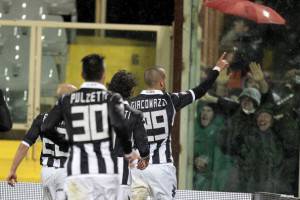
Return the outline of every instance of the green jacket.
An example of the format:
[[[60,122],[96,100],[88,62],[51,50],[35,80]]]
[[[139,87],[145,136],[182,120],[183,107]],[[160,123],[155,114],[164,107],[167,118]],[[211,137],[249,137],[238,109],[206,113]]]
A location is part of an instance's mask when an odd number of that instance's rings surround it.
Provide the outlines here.
[[[231,168],[231,160],[229,156],[223,154],[217,144],[217,138],[224,123],[223,118],[219,116],[215,116],[211,123],[206,127],[201,126],[200,121],[201,111],[204,104],[198,103],[198,110],[196,118],[195,126],[194,149],[194,158],[200,157],[208,163],[204,169],[200,170],[194,167],[194,181],[193,186],[195,190],[205,190],[224,191],[224,187],[227,181],[230,168]]]

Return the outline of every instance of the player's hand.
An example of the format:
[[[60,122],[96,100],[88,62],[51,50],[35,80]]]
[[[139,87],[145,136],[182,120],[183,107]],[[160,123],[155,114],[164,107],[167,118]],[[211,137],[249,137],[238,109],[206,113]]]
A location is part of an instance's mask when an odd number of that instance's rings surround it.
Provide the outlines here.
[[[251,62],[249,65],[249,66],[251,73],[250,75],[249,73],[250,78],[251,78],[256,81],[259,82],[264,80],[264,75],[262,70],[260,64],[259,64],[255,62]]]
[[[206,169],[208,164],[207,160],[201,157],[196,157],[194,161],[195,167],[199,172],[204,172]]]
[[[218,101],[218,97],[213,96],[208,93],[205,94],[205,95],[201,97],[201,100],[208,103],[217,103]]]
[[[295,77],[296,75],[300,75],[300,70],[298,69],[292,69],[288,71],[287,72],[285,75],[286,80],[287,79],[291,79]]]
[[[219,76],[216,81],[218,85],[219,84],[222,85],[226,85],[229,81],[232,74],[233,73],[229,73],[228,71],[228,67],[227,70],[224,70],[220,72]]]
[[[137,164],[137,169],[144,170],[149,164],[149,156],[147,156],[147,157],[139,159],[138,163]]]
[[[125,154],[124,157],[127,161],[128,159],[129,165],[130,168],[134,168],[137,162],[140,158],[140,156],[138,152],[134,151],[133,151],[129,154]]]
[[[229,67],[229,63],[226,59],[226,54],[228,53],[224,52],[220,58],[218,60],[216,64],[216,66],[220,67],[220,69],[221,71]]]
[[[7,180],[8,184],[13,187],[14,187],[16,182],[17,182],[17,176],[15,172],[10,172],[6,180]]]

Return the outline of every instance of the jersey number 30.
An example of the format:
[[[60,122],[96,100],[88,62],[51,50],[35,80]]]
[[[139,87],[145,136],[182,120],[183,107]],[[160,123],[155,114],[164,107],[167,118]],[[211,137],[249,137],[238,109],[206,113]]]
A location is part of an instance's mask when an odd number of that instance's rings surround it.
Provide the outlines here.
[[[72,124],[73,128],[80,128],[81,131],[76,131],[75,135],[73,133],[73,138],[74,142],[81,142],[99,140],[105,139],[109,137],[108,130],[107,110],[107,106],[106,104],[103,104],[99,105],[94,105],[76,106],[72,107],[71,110],[72,115],[78,114],[83,115],[81,119],[72,120]]]

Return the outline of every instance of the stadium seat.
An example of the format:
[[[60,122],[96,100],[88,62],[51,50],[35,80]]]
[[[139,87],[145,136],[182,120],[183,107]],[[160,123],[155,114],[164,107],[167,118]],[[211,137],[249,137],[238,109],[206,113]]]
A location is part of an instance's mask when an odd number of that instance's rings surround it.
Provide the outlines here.
[[[3,10],[6,15],[9,11],[12,4],[12,0],[2,0],[0,1],[2,12]]]
[[[27,116],[28,96],[28,90],[22,90],[20,91],[12,91],[7,95],[9,98],[8,105],[11,112],[11,115],[14,122],[19,123],[26,123]]]
[[[13,0],[7,16],[8,19],[27,20],[37,20],[44,19],[46,16],[47,12],[45,4],[42,1],[38,0]]]
[[[15,34],[11,34],[7,39],[5,47],[2,52],[0,56],[1,63],[0,64],[0,74],[1,72],[0,85],[1,89],[6,92],[7,100],[8,104],[11,111],[14,122],[18,122],[22,123],[26,122],[27,108],[28,95],[29,55],[29,36],[25,35],[20,35],[15,31],[12,32]]]
[[[2,52],[2,50],[5,43],[7,30],[12,28],[8,27],[9,26],[0,26],[0,55]],[[5,15],[3,11],[1,5],[0,8],[0,20],[3,19],[5,19]]]
[[[43,31],[43,38],[42,36],[43,42],[43,54],[46,55],[65,55],[67,52],[67,39],[66,30],[64,29],[58,28],[60,29],[54,28],[44,28]],[[57,16],[47,15],[45,20],[50,21],[57,21],[62,22],[63,20],[61,16]]]
[[[9,87],[12,90],[18,91],[28,89],[28,85],[29,63],[29,51],[30,53],[29,44],[29,37],[25,36],[17,35],[18,36],[13,35],[13,36],[8,37],[7,42],[6,48],[3,49],[3,53],[0,56],[0,60],[3,61],[0,66],[1,71],[6,74],[5,80],[1,80],[1,86]]]
[[[1,13],[5,13],[4,8],[4,4],[5,4],[3,0],[0,0],[0,11]]]
[[[76,14],[76,0],[43,0],[47,6],[48,12],[49,14],[56,15],[72,15]]]
[[[54,97],[56,94],[56,90],[58,83],[59,85],[59,79],[56,64],[54,58],[51,56],[43,56],[42,59],[42,68],[41,73],[42,71],[41,78],[41,96],[44,97]]]

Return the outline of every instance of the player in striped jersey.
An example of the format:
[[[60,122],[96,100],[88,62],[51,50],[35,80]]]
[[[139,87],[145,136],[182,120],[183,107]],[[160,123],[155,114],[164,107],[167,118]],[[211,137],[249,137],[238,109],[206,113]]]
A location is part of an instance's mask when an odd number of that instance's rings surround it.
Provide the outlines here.
[[[143,120],[143,113],[130,107],[127,101],[125,101],[125,116],[129,127],[129,131],[134,142],[134,146],[138,151],[140,157],[138,163],[138,168],[143,169],[148,166],[149,158],[149,146]],[[124,153],[119,141],[116,137],[115,143],[115,147],[114,149],[118,157],[118,162],[120,185],[121,185],[118,200],[126,200],[131,199],[130,184],[131,186],[131,177],[129,167],[129,163],[123,157]],[[128,99],[131,95],[133,93],[133,89],[136,85],[136,81],[134,75],[126,71],[122,70],[115,74],[112,78],[108,88],[110,91],[120,93],[124,99]]]
[[[31,126],[20,145],[18,149],[12,164],[10,172],[7,178],[8,183],[13,187],[17,179],[16,171],[18,167],[23,159],[26,155],[29,149],[36,141],[40,136],[42,143],[42,149],[40,159],[40,163],[42,166],[41,178],[43,186],[44,194],[44,199],[50,199],[63,200],[67,198],[63,190],[64,180],[66,177],[65,163],[67,159],[68,155],[68,145],[64,144],[60,141],[55,138],[49,136],[43,132],[41,132],[41,126],[43,122],[47,116],[47,113],[42,113],[37,116],[34,120]],[[57,90],[57,96],[61,96],[72,92],[76,90],[75,86],[68,84],[60,84]],[[56,134],[60,136],[61,139],[64,139],[66,135],[66,131],[65,129],[64,122],[60,122],[60,124],[55,128]]]
[[[126,157],[129,157],[132,149],[127,126],[125,121],[123,100],[119,94],[115,94],[108,92],[103,84],[105,79],[104,58],[96,54],[86,56],[82,60],[82,76],[85,81],[78,90],[59,99],[57,103],[51,111],[42,126],[42,130],[49,131],[58,124],[61,120],[65,120],[70,148],[70,155],[67,164],[66,190],[68,199],[95,199],[112,200],[116,199],[119,188],[117,170],[117,159],[112,150],[112,133],[113,129],[119,138],[123,148]]]
[[[167,200],[174,199],[177,185],[176,174],[176,170],[173,164],[173,161],[171,149],[171,130],[173,125],[176,112],[203,96],[212,85],[218,76],[220,71],[224,69],[228,66],[228,62],[225,59],[225,52],[220,58],[214,68],[208,74],[208,78],[196,87],[185,92],[173,93],[169,93],[165,92],[165,71],[161,68],[156,68],[154,67],[146,70],[144,74],[144,80],[147,86],[147,89],[142,91],[139,95],[131,99],[130,105],[134,108],[143,111],[145,122],[145,129],[146,129],[150,146],[150,165],[143,171],[136,169],[132,169],[133,185],[133,199],[145,199],[145,190],[147,190],[154,199]],[[144,191],[140,189],[144,187]]]

